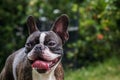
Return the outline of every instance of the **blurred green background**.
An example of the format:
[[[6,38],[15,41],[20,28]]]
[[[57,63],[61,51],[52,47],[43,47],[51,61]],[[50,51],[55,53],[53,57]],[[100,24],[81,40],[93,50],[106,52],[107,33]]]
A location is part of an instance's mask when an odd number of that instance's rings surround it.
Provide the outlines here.
[[[119,80],[120,78],[120,1],[118,0],[14,0],[0,0],[0,72],[3,67],[6,59],[11,53],[20,48],[24,46],[26,39],[28,35],[28,32],[26,24],[26,20],[29,15],[33,15],[35,18],[39,29],[43,31],[44,30],[48,30],[50,29],[50,25],[54,22],[56,18],[62,14],[66,14],[68,15],[70,19],[69,30],[70,38],[66,45],[64,45],[64,50],[65,54],[62,62],[64,66],[65,70],[65,80],[115,80]]]

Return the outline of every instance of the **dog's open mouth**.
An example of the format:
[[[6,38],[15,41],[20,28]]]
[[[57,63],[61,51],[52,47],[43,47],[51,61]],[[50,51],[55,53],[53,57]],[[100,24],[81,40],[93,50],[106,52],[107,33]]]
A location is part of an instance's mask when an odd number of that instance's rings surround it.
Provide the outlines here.
[[[32,64],[32,68],[36,69],[39,73],[43,73],[49,70],[59,61],[60,57],[59,57],[55,59],[50,61],[44,60],[43,59],[35,60]]]

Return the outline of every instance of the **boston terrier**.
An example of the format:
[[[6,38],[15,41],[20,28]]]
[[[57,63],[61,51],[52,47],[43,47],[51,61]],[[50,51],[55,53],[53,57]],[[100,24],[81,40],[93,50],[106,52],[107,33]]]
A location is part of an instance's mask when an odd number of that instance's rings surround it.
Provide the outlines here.
[[[65,14],[64,14],[57,18],[57,19],[54,23],[51,29],[52,30],[46,31],[39,31],[37,27],[36,23],[33,17],[31,16],[29,16],[27,20],[27,24],[29,32],[29,36],[26,41],[25,46],[12,54],[7,58],[5,65],[0,75],[0,80],[64,80],[64,73],[63,68],[61,62],[61,60],[63,56],[63,44],[67,41],[69,37],[68,30],[67,31],[68,27],[69,20],[67,15]]]

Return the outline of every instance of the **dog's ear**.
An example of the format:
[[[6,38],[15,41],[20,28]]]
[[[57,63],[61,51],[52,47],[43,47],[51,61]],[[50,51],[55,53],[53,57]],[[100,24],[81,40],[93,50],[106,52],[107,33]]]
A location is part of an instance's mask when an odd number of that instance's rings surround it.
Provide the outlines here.
[[[31,34],[39,29],[37,27],[36,24],[36,23],[33,17],[34,16],[29,16],[27,19],[27,23],[29,34]]]
[[[59,35],[62,40],[63,43],[65,43],[68,39],[69,38],[68,29],[69,20],[67,15],[65,14],[64,14],[59,17],[58,18],[53,25],[53,26],[51,30],[55,32],[55,33]]]

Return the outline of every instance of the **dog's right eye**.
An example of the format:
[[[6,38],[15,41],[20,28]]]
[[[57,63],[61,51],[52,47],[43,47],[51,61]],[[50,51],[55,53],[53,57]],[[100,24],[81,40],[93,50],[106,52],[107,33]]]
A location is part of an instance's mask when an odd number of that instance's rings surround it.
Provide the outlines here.
[[[27,48],[31,48],[32,46],[32,44],[30,43],[26,43],[25,47]]]
[[[31,43],[26,43],[25,46],[25,53],[27,53],[31,50],[32,46]]]

